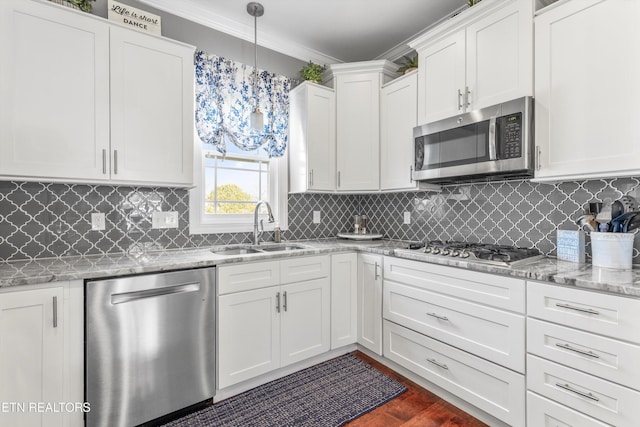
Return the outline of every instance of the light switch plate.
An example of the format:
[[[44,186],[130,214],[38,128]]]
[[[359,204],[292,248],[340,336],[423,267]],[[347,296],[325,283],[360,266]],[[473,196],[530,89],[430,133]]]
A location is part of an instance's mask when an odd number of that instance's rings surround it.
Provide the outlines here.
[[[404,224],[409,224],[411,223],[411,219],[410,212],[404,212],[403,221]]]
[[[174,211],[170,211],[166,212],[152,212],[152,229],[161,229],[178,228],[178,212]]]
[[[321,222],[321,218],[320,211],[313,211],[313,222],[314,224],[318,224]]]
[[[105,214],[103,213],[91,213],[91,230],[96,231],[104,231],[106,228],[106,223]]]

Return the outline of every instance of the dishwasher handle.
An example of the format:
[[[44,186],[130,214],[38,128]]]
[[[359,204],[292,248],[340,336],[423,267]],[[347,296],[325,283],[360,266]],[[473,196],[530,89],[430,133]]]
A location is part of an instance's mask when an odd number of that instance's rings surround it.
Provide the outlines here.
[[[143,299],[169,295],[179,294],[189,292],[196,292],[200,290],[200,283],[189,283],[187,284],[183,284],[158,288],[151,288],[138,291],[121,293],[111,295],[111,304],[117,304],[130,302]]]

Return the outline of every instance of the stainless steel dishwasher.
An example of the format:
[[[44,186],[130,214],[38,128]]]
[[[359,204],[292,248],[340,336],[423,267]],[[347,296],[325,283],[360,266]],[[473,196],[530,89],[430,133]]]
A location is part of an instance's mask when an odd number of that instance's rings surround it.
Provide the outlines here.
[[[85,285],[85,392],[91,409],[86,415],[86,426],[129,427],[144,423],[212,398],[215,390],[215,268],[192,270],[143,275],[99,281],[88,281]]]

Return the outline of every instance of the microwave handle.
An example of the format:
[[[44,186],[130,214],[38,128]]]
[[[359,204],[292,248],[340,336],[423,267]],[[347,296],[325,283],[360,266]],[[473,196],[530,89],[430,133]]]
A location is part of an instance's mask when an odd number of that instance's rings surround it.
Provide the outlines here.
[[[497,149],[496,126],[496,116],[490,118],[489,131],[489,160],[497,160]]]

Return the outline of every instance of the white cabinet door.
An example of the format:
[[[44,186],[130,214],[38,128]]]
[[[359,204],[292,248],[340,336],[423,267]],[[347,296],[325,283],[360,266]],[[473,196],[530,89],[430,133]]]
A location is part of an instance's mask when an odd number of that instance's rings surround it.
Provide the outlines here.
[[[281,318],[281,366],[285,366],[325,352],[330,349],[330,278],[319,279],[281,286],[282,303]]]
[[[508,5],[470,25],[466,28],[467,106],[467,110],[475,110],[528,95],[533,95],[533,40],[532,1],[512,1]]]
[[[104,180],[109,178],[107,159],[109,145],[109,26],[96,19],[90,19],[57,6],[22,0],[3,0],[0,5],[0,135],[0,175],[29,179],[40,178]]]
[[[357,253],[349,253],[347,254],[337,254],[331,256],[331,349],[337,348],[357,342]]]
[[[640,127],[636,124],[640,109],[637,101],[640,97],[640,57],[636,54],[640,41],[640,27],[637,20],[640,15],[640,2],[625,0],[585,0],[565,2],[535,18],[535,107],[536,113],[535,126],[536,142],[539,150],[540,166],[535,178],[553,180],[630,175],[637,176],[640,172]]]
[[[271,371],[280,367],[280,312],[279,287],[261,289],[218,296],[218,389],[223,388]]]
[[[335,171],[336,163],[335,93],[332,89],[309,82],[305,82],[291,91],[290,98],[290,192],[303,192],[309,190],[332,191],[336,189],[336,175]]]
[[[340,75],[336,77],[337,109],[337,171],[338,175],[337,190],[342,191],[367,191],[379,189],[379,100],[381,84],[381,74],[377,72]]]
[[[465,33],[463,29],[419,51],[418,112],[418,124],[424,124],[457,114],[464,111],[463,103],[465,86]]]
[[[358,343],[377,354],[382,355],[382,256],[367,254],[358,254],[358,290],[357,294],[358,304]]]
[[[192,48],[138,32],[113,26],[111,30],[111,134],[112,180],[175,184],[188,184],[192,182],[193,147],[193,52]]]
[[[411,189],[416,188],[416,182],[412,180],[413,158],[413,129],[417,124],[417,74],[415,72],[396,80],[384,86],[381,92],[380,177],[380,186],[382,190],[399,189]]]
[[[62,314],[64,310],[64,297],[63,286],[41,289],[12,292],[0,294],[0,402],[12,402],[25,405],[25,410],[5,411],[0,415],[1,425],[26,426],[64,426],[64,421],[62,412],[46,412],[30,411],[28,404],[37,402],[52,403],[65,402],[65,377],[64,360],[65,356],[64,321]]]

